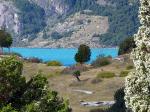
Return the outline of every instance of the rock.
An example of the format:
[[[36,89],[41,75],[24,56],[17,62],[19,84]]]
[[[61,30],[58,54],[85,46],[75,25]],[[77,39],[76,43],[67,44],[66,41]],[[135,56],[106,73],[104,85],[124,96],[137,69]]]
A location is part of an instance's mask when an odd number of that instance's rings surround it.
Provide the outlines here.
[[[74,91],[83,93],[91,95],[92,94],[94,93],[92,91],[80,90],[72,90]]]
[[[106,106],[111,106],[116,102],[112,101],[103,101],[97,102],[99,101],[87,102],[82,102],[84,101],[80,102],[80,105],[89,107],[93,107]]]
[[[15,7],[14,7],[12,2],[2,1],[0,0],[0,28],[5,28],[9,29],[10,32],[13,32],[17,34],[19,33],[21,26],[18,14],[17,15],[18,11]]]

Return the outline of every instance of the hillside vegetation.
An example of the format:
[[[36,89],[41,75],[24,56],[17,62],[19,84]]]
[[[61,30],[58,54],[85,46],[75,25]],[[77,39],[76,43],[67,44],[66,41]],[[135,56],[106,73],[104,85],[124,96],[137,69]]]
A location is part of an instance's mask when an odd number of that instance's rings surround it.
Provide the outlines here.
[[[123,40],[128,37],[132,36],[137,30],[139,25],[138,16],[138,8],[139,4],[138,0],[133,1],[123,0],[107,0],[106,3],[108,4],[104,5],[101,5],[97,4],[96,0],[81,0],[83,1],[77,0],[75,5],[74,7],[74,11],[80,11],[84,9],[88,9],[92,10],[92,14],[91,12],[90,15],[97,15],[104,16],[108,16],[109,20],[109,29],[107,33],[103,35],[100,35],[100,41],[102,44],[109,45],[117,45]]]
[[[93,17],[97,17],[96,24],[102,26],[108,27],[107,31],[102,31],[101,27],[98,32],[96,29],[96,36],[98,37],[95,44],[96,47],[104,45],[105,46],[115,46],[120,44],[125,38],[130,37],[137,31],[139,25],[138,16],[137,18],[138,12],[138,8],[139,4],[138,0],[129,0],[131,1],[125,0],[61,0],[51,1],[47,0],[43,1],[39,0],[40,1],[30,0],[8,0],[7,2],[13,1],[14,7],[15,7],[19,10],[17,12],[19,32],[18,37],[20,39],[16,39],[17,45],[24,45],[22,42],[25,42],[25,45],[35,46],[34,42],[32,42],[33,40],[37,42],[35,43],[42,42],[42,44],[39,44],[39,47],[54,47],[56,46],[49,46],[53,40],[55,40],[54,42],[60,41],[58,45],[56,47],[77,47],[79,46],[73,43],[69,41],[71,40],[70,39],[75,37],[84,38],[88,38],[88,44],[90,45],[91,39],[92,38],[93,38],[92,34],[88,37],[88,35],[81,35],[80,37],[80,33],[86,34],[84,33],[88,32],[90,33],[90,32],[92,28],[96,26],[95,25],[94,23],[92,27],[91,25],[89,30],[89,25],[85,26],[80,23],[84,23],[81,21],[86,21],[88,16],[91,20]],[[80,12],[82,17],[84,14],[84,19],[79,20],[80,25],[81,24],[79,28],[74,29],[74,25],[71,26],[63,32],[59,32],[61,31],[56,28],[58,25],[64,25],[67,20],[71,18],[74,21],[76,21],[76,15],[77,17],[79,12]],[[107,18],[108,18],[108,23],[107,25],[105,21],[103,25],[102,23],[97,21],[103,21],[98,18],[103,16]],[[60,39],[64,38],[69,36],[68,40],[68,44],[70,42],[70,44],[64,45],[64,44]],[[2,21],[6,18],[0,18],[0,22],[1,22],[6,26],[10,24]],[[79,31],[82,30],[83,26],[85,27],[85,31]],[[69,21],[68,24],[72,24],[72,21]],[[79,38],[75,38],[76,41]],[[54,35],[52,34],[57,34],[58,35]],[[81,39],[79,39],[81,43]],[[14,16],[16,13],[15,11]],[[87,10],[89,11],[84,11]]]

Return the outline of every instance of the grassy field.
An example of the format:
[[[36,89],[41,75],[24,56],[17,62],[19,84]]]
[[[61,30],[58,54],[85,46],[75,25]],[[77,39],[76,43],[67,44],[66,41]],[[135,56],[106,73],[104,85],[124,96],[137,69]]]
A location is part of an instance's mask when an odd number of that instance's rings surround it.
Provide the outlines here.
[[[61,74],[61,71],[65,68],[63,67],[49,67],[44,64],[26,63],[24,63],[24,68],[23,73],[26,77],[28,79],[39,71],[44,73],[47,78],[48,78],[49,84],[50,89],[58,91],[60,96],[65,97],[63,98],[69,99],[70,104],[73,110],[73,112],[89,112],[90,108],[91,110],[92,108],[80,106],[80,101],[111,101],[113,100],[113,96],[116,90],[124,86],[124,77],[119,77],[121,71],[127,70],[126,69],[126,67],[131,64],[133,64],[127,61],[124,62],[114,61],[109,65],[104,67],[98,68],[90,68],[88,71],[82,72],[80,79],[81,79],[81,82],[78,82],[72,75],[72,74],[69,75]],[[116,76],[114,78],[104,79],[100,79],[95,83],[93,83],[96,78],[98,73],[102,72],[103,71],[107,71],[115,73]],[[91,95],[83,94],[85,93],[76,92],[73,90],[78,90],[76,89],[91,91],[94,93]]]

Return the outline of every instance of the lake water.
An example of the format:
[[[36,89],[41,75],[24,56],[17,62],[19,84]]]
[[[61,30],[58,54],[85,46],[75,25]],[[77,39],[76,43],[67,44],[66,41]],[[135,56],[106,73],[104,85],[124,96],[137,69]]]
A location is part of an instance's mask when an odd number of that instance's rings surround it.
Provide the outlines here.
[[[48,48],[11,48],[11,52],[15,52],[20,54],[25,58],[37,57],[38,58],[43,60],[44,61],[57,60],[61,62],[64,66],[67,66],[75,64],[74,55],[76,54],[77,50],[78,49],[62,48],[58,48],[54,49]],[[102,55],[102,54],[106,56],[111,55],[114,59],[114,57],[118,56],[118,49],[116,48],[94,48],[92,49],[91,50],[92,53],[91,57],[91,61],[90,59],[89,63],[94,60],[95,60],[97,56]]]

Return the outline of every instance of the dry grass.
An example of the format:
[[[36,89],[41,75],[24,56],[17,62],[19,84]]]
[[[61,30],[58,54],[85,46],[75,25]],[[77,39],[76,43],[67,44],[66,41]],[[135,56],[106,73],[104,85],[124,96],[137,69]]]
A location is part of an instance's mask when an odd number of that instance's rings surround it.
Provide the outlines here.
[[[96,77],[97,74],[102,71],[107,71],[112,72],[119,76],[120,72],[124,70],[125,70],[127,64],[129,63],[122,63],[115,61],[112,64],[104,67],[93,69],[91,69],[87,71],[82,73],[80,79],[82,80],[81,82],[77,82],[77,81],[71,74],[69,75],[60,75],[61,71],[65,68],[61,67],[49,67],[43,64],[39,64],[27,63],[24,64],[24,69],[23,73],[28,79],[33,75],[39,71],[43,71],[44,74],[58,74],[51,77],[47,77],[49,82],[50,89],[52,89],[58,91],[60,95],[61,96],[67,99],[69,99],[71,107],[72,107],[73,111],[74,112],[89,112],[90,108],[91,110],[92,108],[80,106],[80,101],[102,101],[113,100],[113,96],[116,90],[124,86],[124,78],[120,77],[116,77],[108,79],[101,79],[103,80],[95,84],[92,83],[92,82]],[[82,93],[72,91],[76,89],[85,90],[86,90],[94,92],[92,95],[89,95]]]

